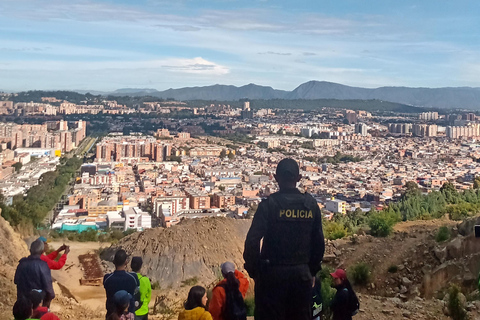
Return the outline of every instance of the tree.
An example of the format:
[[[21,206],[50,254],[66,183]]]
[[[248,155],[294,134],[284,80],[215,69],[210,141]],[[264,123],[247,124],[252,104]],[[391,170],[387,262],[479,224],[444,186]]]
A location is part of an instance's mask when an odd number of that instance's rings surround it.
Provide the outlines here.
[[[475,189],[479,189],[480,187],[480,177],[476,177],[474,181],[474,183],[473,188]]]
[[[223,148],[220,154],[220,158],[225,158],[227,154],[226,155],[226,150],[224,149]]]
[[[231,161],[232,160],[235,158],[235,155],[232,151],[228,153],[228,157]]]
[[[23,163],[17,162],[11,166],[14,167],[16,172],[19,172],[23,165],[21,164]]]
[[[412,197],[421,195],[421,192],[419,188],[417,183],[413,181],[407,181],[405,185],[405,191],[403,195],[403,198],[408,197]]]

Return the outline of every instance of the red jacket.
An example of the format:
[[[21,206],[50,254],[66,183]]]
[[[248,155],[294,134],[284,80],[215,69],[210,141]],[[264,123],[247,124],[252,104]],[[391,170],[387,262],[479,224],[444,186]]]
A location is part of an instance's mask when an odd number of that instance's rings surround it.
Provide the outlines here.
[[[40,318],[40,320],[60,320],[59,317],[54,314],[50,312],[48,313],[47,313]]]
[[[67,257],[67,254],[63,254],[59,259],[60,260],[56,261],[55,260],[58,255],[58,251],[53,251],[53,252],[47,255],[43,254],[39,257],[44,261],[47,262],[49,269],[54,270],[58,270],[62,268],[65,265]]]
[[[224,279],[218,283],[215,287],[212,292],[212,297],[209,304],[209,312],[211,313],[213,320],[224,320],[223,313],[225,306],[226,300],[226,296],[225,289],[220,285],[226,284],[227,280]],[[235,276],[239,281],[239,289],[244,299],[246,294],[249,287],[249,281],[241,271],[235,270]]]

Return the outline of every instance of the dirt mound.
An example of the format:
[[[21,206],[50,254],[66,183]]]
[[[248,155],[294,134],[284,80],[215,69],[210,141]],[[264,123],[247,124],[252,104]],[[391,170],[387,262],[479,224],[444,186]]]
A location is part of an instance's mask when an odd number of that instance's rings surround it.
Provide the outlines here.
[[[3,317],[10,319],[12,307],[16,299],[16,287],[13,282],[16,267],[21,258],[29,255],[27,247],[25,243],[13,229],[7,221],[0,217],[0,239],[3,239],[0,242],[0,288],[2,288],[0,296],[0,320]]]
[[[238,220],[226,218],[206,218],[186,220],[177,225],[170,228],[156,228],[133,234],[123,239],[116,245],[104,251],[101,256],[104,260],[112,261],[116,249],[122,248],[126,250],[129,255],[143,257],[144,263],[142,270],[149,277],[153,283],[157,282],[163,288],[169,287],[174,288],[192,285],[196,283],[208,284],[221,277],[219,265],[227,260],[234,262],[239,270],[243,269],[243,251],[245,238],[251,223],[249,220]]]

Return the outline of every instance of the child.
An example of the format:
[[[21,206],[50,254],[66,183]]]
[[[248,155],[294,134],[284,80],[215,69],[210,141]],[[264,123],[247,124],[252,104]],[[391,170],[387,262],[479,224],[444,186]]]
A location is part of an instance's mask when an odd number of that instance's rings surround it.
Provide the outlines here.
[[[133,313],[129,312],[128,310],[132,296],[131,294],[124,290],[120,290],[115,293],[113,297],[113,301],[115,305],[115,309],[113,313],[108,316],[107,320],[134,320],[135,317]]]
[[[178,317],[178,320],[212,320],[212,316],[206,309],[206,304],[208,300],[206,293],[206,289],[200,286],[195,286],[190,289],[187,300],[185,301],[184,306],[185,310],[181,312]]]

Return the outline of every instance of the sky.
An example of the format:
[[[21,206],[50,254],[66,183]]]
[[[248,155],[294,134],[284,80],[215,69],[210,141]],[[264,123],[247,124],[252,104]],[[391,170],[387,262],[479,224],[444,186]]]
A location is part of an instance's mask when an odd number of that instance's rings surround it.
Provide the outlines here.
[[[291,91],[302,83],[312,80],[329,81],[352,86],[372,88],[384,86],[439,87],[480,86],[480,1],[424,0],[420,1],[362,0],[153,0],[0,0],[0,90],[11,91],[36,90],[87,90],[112,91],[121,88],[151,88],[159,90],[174,88],[220,84],[241,86],[251,83]]]

